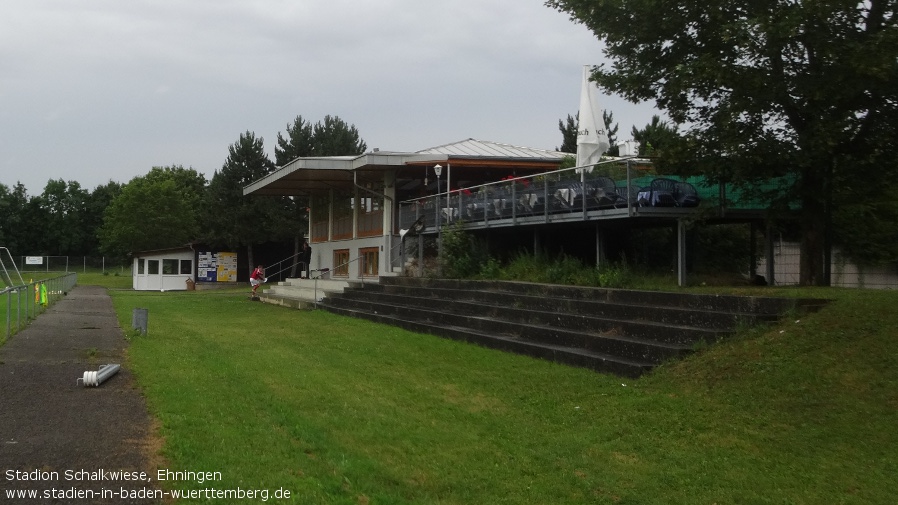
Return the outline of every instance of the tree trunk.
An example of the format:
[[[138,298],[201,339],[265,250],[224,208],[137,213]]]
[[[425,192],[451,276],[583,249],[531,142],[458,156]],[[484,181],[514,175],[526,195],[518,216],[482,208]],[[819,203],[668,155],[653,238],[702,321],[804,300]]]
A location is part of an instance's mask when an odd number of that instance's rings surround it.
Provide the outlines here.
[[[820,286],[825,285],[824,267],[826,220],[826,208],[824,194],[826,171],[817,167],[805,169],[802,174],[801,191],[801,227],[802,231],[800,269],[800,284],[804,286]]]
[[[252,244],[247,244],[247,258],[249,270],[248,271],[250,275],[256,266],[254,263],[253,248]]]

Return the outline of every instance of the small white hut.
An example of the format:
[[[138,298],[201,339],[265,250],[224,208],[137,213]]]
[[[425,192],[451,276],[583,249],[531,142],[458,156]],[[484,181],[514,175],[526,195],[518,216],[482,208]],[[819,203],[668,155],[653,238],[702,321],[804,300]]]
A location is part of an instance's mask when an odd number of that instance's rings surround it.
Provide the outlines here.
[[[132,272],[133,290],[185,290],[196,283],[195,266],[196,251],[187,247],[136,252],[133,256]]]

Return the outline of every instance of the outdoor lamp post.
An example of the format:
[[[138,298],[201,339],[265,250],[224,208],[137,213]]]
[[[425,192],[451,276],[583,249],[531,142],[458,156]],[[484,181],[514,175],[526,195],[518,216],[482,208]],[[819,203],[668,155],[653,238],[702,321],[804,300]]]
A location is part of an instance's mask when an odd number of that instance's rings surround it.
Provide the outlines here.
[[[434,171],[436,176],[437,182],[436,209],[436,225],[439,231],[441,227],[441,205],[440,182],[440,177],[442,170],[442,166],[438,164],[434,166]]]
[[[440,183],[440,177],[442,170],[442,166],[438,164],[434,166],[434,171],[436,176],[437,182],[436,209],[436,223],[438,234],[437,240],[438,250],[438,261],[437,263],[438,273],[441,273],[442,246],[441,233],[441,206]]]

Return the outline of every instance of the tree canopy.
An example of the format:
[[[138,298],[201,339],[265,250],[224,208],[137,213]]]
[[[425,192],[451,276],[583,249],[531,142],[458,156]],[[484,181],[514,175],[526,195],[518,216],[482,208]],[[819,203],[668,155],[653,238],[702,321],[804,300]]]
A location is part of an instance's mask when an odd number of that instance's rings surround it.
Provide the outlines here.
[[[277,136],[277,144],[275,148],[275,162],[277,166],[282,166],[299,157],[308,157],[313,155],[313,127],[311,123],[304,120],[301,115],[297,116],[292,124],[288,124],[285,137],[279,132]]]
[[[631,132],[634,141],[639,144],[639,153],[646,156],[655,156],[668,150],[677,144],[679,136],[677,132],[677,128],[664,121],[657,115],[653,115],[651,122],[640,129],[633,126]]]
[[[367,145],[361,138],[355,125],[350,125],[337,116],[327,115],[313,127],[313,156],[342,156],[362,154],[366,151]]]
[[[898,123],[898,3],[894,0],[843,0],[819,1],[803,0],[671,2],[660,0],[550,0],[545,5],[569,13],[572,19],[587,26],[605,45],[605,54],[611,62],[594,68],[593,77],[602,88],[633,101],[653,100],[676,123],[687,128],[680,147],[667,155],[667,162],[676,167],[718,174],[722,179],[749,184],[763,178],[789,174],[795,182],[781,197],[801,202],[802,250],[801,279],[804,284],[822,284],[824,247],[834,187],[853,177],[869,176],[886,188],[895,183],[896,157],[894,140]]]
[[[215,173],[211,180],[206,194],[204,223],[206,240],[213,244],[247,248],[249,267],[253,267],[253,245],[266,242],[285,239],[293,235],[293,226],[291,222],[293,204],[287,197],[245,197],[242,192],[244,186],[273,172],[275,167],[264,151],[264,140],[248,130],[239,136],[238,140],[229,147],[229,154],[221,169]]]
[[[146,175],[133,178],[110,202],[105,212],[102,226],[98,230],[101,250],[114,258],[124,260],[131,253],[138,251],[183,246],[196,239],[200,229],[200,204],[205,187],[205,177],[192,169],[185,169],[180,166],[167,167],[155,167]]]

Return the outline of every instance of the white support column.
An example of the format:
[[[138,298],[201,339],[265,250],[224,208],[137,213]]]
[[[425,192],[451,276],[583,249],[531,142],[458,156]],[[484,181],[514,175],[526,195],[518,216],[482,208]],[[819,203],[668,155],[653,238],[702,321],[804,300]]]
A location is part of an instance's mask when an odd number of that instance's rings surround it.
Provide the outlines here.
[[[600,267],[604,266],[607,262],[604,252],[604,232],[597,223],[595,229],[596,262],[596,266]]]

